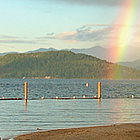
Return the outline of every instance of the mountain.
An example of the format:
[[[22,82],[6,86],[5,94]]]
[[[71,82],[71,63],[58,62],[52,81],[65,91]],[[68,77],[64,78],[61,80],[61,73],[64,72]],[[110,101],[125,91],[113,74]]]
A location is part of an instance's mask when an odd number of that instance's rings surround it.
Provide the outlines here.
[[[41,52],[54,51],[58,51],[56,49],[52,48],[47,48],[49,49],[43,48],[39,48],[39,49],[31,51],[24,52],[27,53],[32,53]],[[0,53],[0,56],[3,56],[9,54],[20,53],[18,52],[3,52],[5,53]]]
[[[109,50],[100,46],[94,46],[96,47],[89,48],[85,49],[87,48],[79,49],[73,49],[69,50],[75,53],[82,53],[96,57],[97,57],[104,60],[108,60],[106,57],[106,55],[108,51]]]
[[[134,61],[140,59],[139,50],[139,48],[133,47],[131,47],[127,48],[126,52],[127,53],[123,54],[123,59],[119,59],[119,60],[114,59],[114,55],[117,53],[118,49],[119,48],[114,47],[110,48],[106,48],[99,46],[95,46],[90,48],[76,49],[63,49],[61,50],[67,51],[71,51],[75,53],[82,53],[96,57],[101,58],[99,59],[107,60],[107,61],[115,63],[115,62],[128,61]],[[33,53],[40,52],[55,51],[59,51],[56,49],[52,48],[44,49],[46,48],[41,48],[36,50],[25,52],[26,53]],[[0,55],[1,56],[2,56],[8,53],[3,53],[1,54]],[[11,53],[13,53],[12,51]]]
[[[132,62],[118,62],[117,64],[129,67],[135,68],[139,70],[140,70],[140,59]]]
[[[6,52],[4,53],[0,53],[0,56],[4,56],[4,55],[17,53],[19,52]]]
[[[140,79],[140,71],[132,68],[130,68],[116,64],[111,63],[89,55],[81,54],[77,54],[73,52],[69,51],[49,51],[45,52],[30,53],[18,54],[9,54],[0,57],[0,77],[3,78],[20,78],[24,77],[29,78],[45,78],[43,77],[50,78],[68,78],[66,79],[78,78],[83,79],[81,78],[88,79]]]
[[[114,47],[110,48],[106,48],[99,46],[95,46],[90,48],[76,49],[63,49],[61,50],[67,51],[71,51],[75,53],[82,53],[96,57],[101,58],[99,59],[107,60],[107,61],[115,63],[123,61],[135,61],[139,59],[140,59],[140,54],[139,56],[140,49],[135,47],[131,47],[127,48],[126,53],[121,55],[123,55],[123,58],[118,60],[116,60],[115,61],[114,56],[118,50],[118,48]],[[26,52],[27,53],[43,52],[52,51],[50,50],[54,51],[58,51],[57,49],[51,48],[47,49],[43,48],[40,48],[40,49],[32,51]]]
[[[72,52],[78,53],[82,53],[87,54],[93,56],[95,56],[101,59],[106,60],[110,62],[125,61],[134,61],[138,59],[140,59],[140,54],[139,56],[140,49],[138,48],[133,47],[127,48],[127,50],[125,54],[121,54],[123,55],[123,58],[118,60],[114,59],[115,54],[117,53],[118,49],[117,47],[108,48],[104,48],[100,46],[95,46],[95,47],[84,49],[71,49]]]
[[[31,51],[25,52],[26,53],[32,53],[41,52],[54,51],[58,51],[56,49],[52,48],[47,49],[45,48],[39,48],[39,49]]]

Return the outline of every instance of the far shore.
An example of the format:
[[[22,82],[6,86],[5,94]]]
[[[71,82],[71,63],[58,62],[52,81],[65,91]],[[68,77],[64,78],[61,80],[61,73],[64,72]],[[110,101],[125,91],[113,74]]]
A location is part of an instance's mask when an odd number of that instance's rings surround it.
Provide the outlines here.
[[[99,126],[91,127],[75,128],[65,129],[61,129],[46,131],[40,131],[33,133],[23,135],[15,137],[14,140],[140,140],[140,123],[132,124],[128,123],[130,124],[113,124],[109,126]]]

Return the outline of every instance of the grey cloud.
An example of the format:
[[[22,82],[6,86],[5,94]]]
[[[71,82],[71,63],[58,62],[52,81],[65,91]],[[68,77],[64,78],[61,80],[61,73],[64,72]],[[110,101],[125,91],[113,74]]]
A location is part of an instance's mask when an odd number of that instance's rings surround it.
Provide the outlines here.
[[[40,40],[39,41],[47,40],[48,39],[52,39],[63,40],[67,42],[77,42],[94,41],[101,41],[109,38],[111,33],[115,30],[113,29],[117,30],[117,27],[121,26],[125,26],[126,25],[116,24],[86,24],[76,30],[71,32],[63,32],[55,36],[54,36],[52,32],[52,35],[50,34],[48,34],[48,36],[43,37],[39,37],[35,38]],[[99,26],[99,28],[98,29],[94,29],[94,26]]]
[[[132,0],[52,0],[50,1],[60,2],[72,4],[79,4],[84,5],[99,6],[122,6],[123,4],[124,7],[124,4],[122,3],[125,3],[126,4],[125,7],[126,5],[127,7],[127,3]]]
[[[5,35],[4,35],[0,35],[0,39],[16,39],[20,37],[9,36]]]
[[[33,41],[21,40],[0,40],[0,43],[22,43],[35,44],[37,42]]]
[[[93,27],[91,26],[95,27],[94,26],[98,27],[96,26],[101,27],[118,27],[129,26],[126,24],[87,24],[83,25],[80,29],[86,28],[89,27]],[[130,26],[134,26],[138,27],[138,25],[128,25]]]
[[[46,39],[56,39],[56,37],[55,36],[47,35],[49,36],[41,37],[37,37],[35,38],[39,40],[37,41],[42,41],[42,40],[46,41]]]
[[[107,36],[111,33],[112,29],[113,28],[107,27],[105,28],[96,30],[87,28],[83,29],[84,28],[80,29],[82,28],[75,30],[77,31],[69,32],[65,32],[60,34],[56,36],[56,39],[64,40],[69,41],[75,41],[79,42],[82,41],[80,42],[87,41],[93,41],[102,40],[106,38],[107,38]]]
[[[0,43],[22,43],[33,44],[37,43],[36,40],[29,40],[27,37],[21,38],[13,36],[1,35],[0,36]]]
[[[55,34],[54,33],[54,32],[50,33],[48,33],[46,34],[50,36]]]

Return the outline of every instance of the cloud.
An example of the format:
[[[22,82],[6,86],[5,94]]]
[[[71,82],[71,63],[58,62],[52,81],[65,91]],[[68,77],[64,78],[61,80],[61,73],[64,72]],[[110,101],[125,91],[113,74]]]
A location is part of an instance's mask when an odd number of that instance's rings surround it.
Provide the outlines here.
[[[0,39],[16,39],[20,37],[9,36],[5,35],[4,35],[0,35]]]
[[[47,33],[47,35],[54,35],[54,32],[50,33]]]
[[[116,40],[118,38],[117,33],[118,32],[121,30],[119,29],[128,28],[128,25],[124,24],[86,24],[82,26],[81,27],[74,31],[68,32],[63,32],[56,35],[52,34],[51,33],[44,37],[39,37],[35,39],[39,39],[41,41],[45,41],[49,39],[54,40],[61,40],[66,42],[67,43],[71,43],[84,42],[88,41],[93,42],[106,41],[111,38],[111,39]],[[139,27],[136,25],[130,25],[133,27]]]
[[[49,36],[39,37],[34,38],[37,39],[39,41],[46,41],[48,39],[56,39],[56,37],[55,36],[47,35]]]
[[[128,26],[139,27],[139,25],[137,24],[133,25],[127,24],[86,24],[82,26],[81,29],[83,29],[83,28],[92,26],[95,27],[93,26],[98,27],[96,26],[101,27],[123,27]]]
[[[7,43],[12,44],[38,44],[40,40],[39,38],[39,40],[35,39],[30,39],[26,37],[20,37],[22,38],[18,37],[5,35],[0,35],[0,43],[7,44],[5,43],[9,44]],[[46,41],[45,39],[44,41]]]
[[[3,35],[0,35],[0,43],[16,43],[29,44],[33,44],[38,43],[34,40],[29,40],[26,38],[27,39],[23,38],[25,39],[21,38],[12,36]]]
[[[56,39],[63,40],[75,40],[76,38],[77,32],[75,31],[71,31],[73,32],[65,32],[61,33],[56,36]]]
[[[22,43],[23,44],[24,43],[33,44],[37,43],[34,41],[22,40],[11,40],[7,39],[9,40],[0,40],[0,43]]]
[[[133,0],[52,0],[50,1],[60,2],[72,4],[79,4],[84,5],[97,6],[127,6],[127,4],[128,4]],[[124,4],[125,2],[125,5]]]
[[[63,32],[55,36],[51,35],[53,36],[49,36],[36,38],[41,40],[46,39],[52,39],[63,40],[68,43],[84,42],[87,41],[97,41],[106,39],[109,33],[111,33],[112,29],[113,28],[109,27],[109,25],[106,27],[98,29],[94,29],[90,26],[92,25],[86,24],[88,25],[85,25],[74,31],[70,32]]]

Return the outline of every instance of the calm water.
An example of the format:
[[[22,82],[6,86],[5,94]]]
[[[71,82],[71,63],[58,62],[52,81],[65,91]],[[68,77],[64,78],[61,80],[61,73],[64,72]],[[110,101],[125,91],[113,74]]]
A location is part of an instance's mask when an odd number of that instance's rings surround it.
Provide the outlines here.
[[[102,99],[100,103],[98,100],[81,99],[77,100],[72,99],[70,100],[59,100],[47,99],[50,98],[54,98],[55,96],[64,97],[72,97],[74,94],[77,97],[82,97],[83,94],[90,97],[97,96],[97,84],[99,80],[64,80],[56,79],[52,80],[36,79],[0,79],[0,97],[4,96],[6,98],[13,97],[17,97],[24,98],[24,82],[27,81],[28,83],[28,102],[25,106],[24,100],[18,101],[0,101],[0,134],[3,138],[12,137],[18,135],[37,131],[36,126],[43,130],[48,130],[62,128],[82,127],[86,126],[109,125],[116,123],[135,123],[140,122],[140,80],[100,80],[102,84]],[[84,86],[87,83],[89,83],[89,87]],[[135,98],[131,99],[132,93]],[[40,100],[42,96],[46,99]]]

